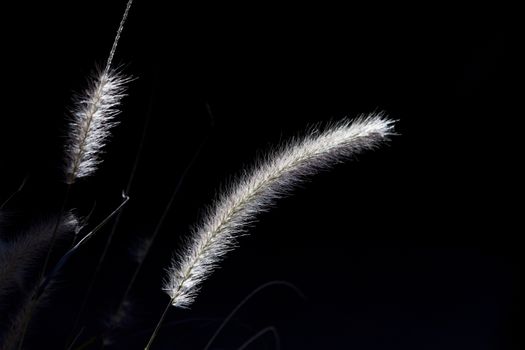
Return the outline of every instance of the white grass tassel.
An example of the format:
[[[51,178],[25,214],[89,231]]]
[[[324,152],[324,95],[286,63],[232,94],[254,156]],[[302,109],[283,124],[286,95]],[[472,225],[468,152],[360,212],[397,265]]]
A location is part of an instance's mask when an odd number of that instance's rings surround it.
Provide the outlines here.
[[[380,112],[359,118],[354,121],[346,120],[330,125],[323,130],[314,129],[301,139],[294,139],[277,150],[261,161],[250,171],[245,173],[217,199],[212,207],[208,209],[200,225],[196,227],[181,253],[173,259],[163,290],[171,297],[171,305],[178,307],[190,307],[199,290],[199,286],[216,267],[226,253],[235,246],[236,238],[246,230],[247,224],[253,222],[257,213],[267,210],[276,199],[289,192],[293,185],[301,181],[306,175],[310,175],[361,151],[374,148],[393,134],[393,121],[386,119]]]
[[[115,36],[111,50],[103,70],[97,71],[88,82],[88,87],[83,94],[76,96],[70,124],[66,149],[66,184],[72,184],[76,179],[91,175],[97,168],[101,161],[100,156],[101,151],[110,136],[110,129],[118,123],[114,118],[119,112],[118,108],[122,99],[125,95],[126,84],[132,79],[124,75],[117,69],[112,68],[112,64],[117,47],[119,41],[132,4],[134,0],[128,0],[126,7]]]
[[[75,107],[72,113],[66,148],[66,182],[71,185],[76,179],[91,175],[96,169],[101,160],[99,156],[110,134],[110,129],[118,123],[114,118],[119,112],[118,107],[121,100],[125,95],[125,86],[130,79],[117,70],[107,69],[97,73],[90,79],[88,87],[84,93],[76,97]]]

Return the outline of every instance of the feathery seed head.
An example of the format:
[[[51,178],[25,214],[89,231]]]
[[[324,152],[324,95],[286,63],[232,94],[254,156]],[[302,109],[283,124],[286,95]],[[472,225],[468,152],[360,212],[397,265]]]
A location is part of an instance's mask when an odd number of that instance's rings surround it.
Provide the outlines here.
[[[125,95],[126,85],[131,79],[115,69],[105,69],[98,72],[92,76],[84,93],[75,97],[75,104],[71,114],[68,138],[66,145],[66,183],[71,184],[78,178],[89,176],[94,172],[101,161],[100,154],[110,135],[111,128],[118,124],[114,117],[120,112],[118,108],[120,102]]]
[[[25,281],[30,273],[38,264],[42,262],[43,256],[49,246],[54,230],[57,218],[53,217],[51,219],[40,222],[32,227],[26,233],[18,233],[15,237],[10,240],[6,240],[0,248],[0,306],[3,301],[2,298],[12,291],[25,285]],[[77,217],[72,210],[64,214],[56,233],[59,239],[65,238],[74,233],[81,227],[82,220]]]
[[[199,226],[194,229],[191,237],[184,245],[183,249],[172,261],[163,289],[172,298],[172,305],[183,308],[190,306],[198,293],[199,286],[218,265],[226,253],[235,247],[236,238],[244,232],[249,224],[255,220],[256,214],[269,208],[274,201],[287,193],[306,176],[365,150],[374,148],[393,134],[393,122],[380,113],[375,113],[360,117],[353,121],[345,120],[329,125],[325,129],[314,128],[303,139],[295,139],[279,148],[257,164],[249,171],[243,173],[237,181],[224,192],[206,212]]]

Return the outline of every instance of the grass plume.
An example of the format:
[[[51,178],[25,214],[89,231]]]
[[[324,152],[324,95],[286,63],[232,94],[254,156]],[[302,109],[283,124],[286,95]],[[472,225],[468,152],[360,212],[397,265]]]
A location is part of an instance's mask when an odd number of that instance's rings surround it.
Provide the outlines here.
[[[12,240],[7,240],[3,243],[3,247],[0,251],[0,287],[0,301],[11,292],[17,290],[24,290],[27,278],[30,273],[43,259],[50,243],[50,239],[53,234],[56,218],[54,217],[35,225],[25,233],[17,234]],[[61,220],[57,233],[57,237],[61,237],[72,236],[77,233],[81,226],[79,219],[72,212],[68,212]]]
[[[119,112],[118,108],[122,99],[125,95],[125,86],[131,80],[118,70],[109,68],[95,73],[89,80],[88,87],[83,94],[76,96],[69,127],[68,140],[66,144],[66,183],[70,184],[74,183],[76,179],[88,176],[94,172],[101,161],[100,154],[110,135],[110,129],[119,123],[114,118]]]
[[[375,148],[393,134],[393,122],[380,113],[373,113],[366,116],[362,116],[353,121],[346,119],[328,126],[322,130],[317,128],[311,129],[305,137],[293,139],[276,150],[260,161],[249,171],[243,172],[239,179],[226,189],[207,210],[200,224],[195,229],[181,251],[174,257],[168,270],[163,289],[169,296],[170,300],[163,312],[145,348],[150,349],[171,306],[186,308],[192,304],[198,294],[201,284],[217,267],[226,254],[236,246],[237,237],[245,232],[249,224],[254,221],[258,213],[268,210],[277,199],[285,195],[297,184],[304,180],[307,176],[366,150]]]
[[[387,119],[379,112],[353,121],[345,120],[329,126],[323,130],[313,129],[302,139],[295,139],[280,148],[258,164],[249,172],[244,174],[223,194],[218,198],[213,206],[209,208],[201,224],[196,228],[180,254],[173,261],[164,285],[164,290],[170,297],[172,306],[185,308],[191,305],[199,291],[199,286],[216,267],[226,253],[234,247],[237,237],[245,231],[248,224],[253,221],[259,212],[267,210],[275,200],[289,192],[292,187],[307,176],[332,165],[359,152],[376,147],[393,133],[393,122]]]

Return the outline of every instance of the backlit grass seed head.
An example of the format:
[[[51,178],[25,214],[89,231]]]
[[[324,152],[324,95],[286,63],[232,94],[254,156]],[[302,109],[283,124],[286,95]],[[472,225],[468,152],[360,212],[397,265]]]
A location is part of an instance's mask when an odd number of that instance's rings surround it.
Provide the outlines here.
[[[131,79],[115,69],[106,69],[97,72],[90,79],[86,90],[75,98],[75,104],[71,114],[66,151],[66,183],[71,184],[77,179],[91,175],[97,168],[101,161],[100,155],[110,135],[110,131],[118,122],[114,119],[119,112],[120,102],[125,95],[126,85]]]
[[[354,121],[346,120],[330,125],[323,129],[313,128],[305,137],[295,139],[276,150],[259,162],[249,171],[244,172],[236,182],[224,191],[207,211],[200,224],[194,230],[182,251],[174,258],[163,288],[172,300],[172,305],[179,307],[187,307],[191,305],[199,290],[199,286],[216,267],[226,253],[235,247],[236,238],[243,233],[259,212],[267,210],[275,200],[281,197],[307,176],[365,150],[374,148],[387,139],[393,132],[393,122],[380,113],[360,117]]]

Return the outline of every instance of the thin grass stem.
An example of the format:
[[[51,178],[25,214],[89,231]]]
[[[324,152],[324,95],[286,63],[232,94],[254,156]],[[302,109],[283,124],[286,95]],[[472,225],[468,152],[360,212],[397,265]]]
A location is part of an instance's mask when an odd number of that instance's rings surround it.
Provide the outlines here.
[[[88,302],[98,276],[110,247],[124,211],[122,210],[117,215],[114,221],[109,235],[107,239],[101,255],[98,261],[83,299],[79,313],[76,317],[80,319]],[[128,180],[126,187],[125,193],[129,194],[131,190],[142,154],[153,110],[153,101],[156,89],[153,89],[150,97],[150,101],[143,128],[140,141]],[[79,325],[76,324],[75,327]]]
[[[120,313],[131,291],[147,257],[155,240],[159,233],[171,209],[186,177],[198,158],[208,140],[209,134],[201,143],[195,152],[191,160],[186,167],[180,177],[177,184],[174,189],[168,202],[163,211],[150,239],[147,241],[143,256],[141,258],[139,264],[135,270],[132,277],[129,282],[117,309],[116,314]]]
[[[170,300],[163,312],[151,336],[145,348],[145,350],[150,350],[151,346],[157,335],[161,327],[163,322],[166,317],[169,310],[172,304],[173,300],[174,299],[170,299]]]
[[[223,329],[229,322],[238,311],[251,299],[257,294],[263,290],[267,288],[272,286],[281,285],[287,287],[291,289],[300,296],[303,300],[306,299],[305,295],[294,285],[292,283],[285,281],[276,280],[265,283],[261,285],[255,289],[249,294],[231,311],[218,328],[212,336],[206,345],[204,350],[208,350],[217,337]]]
[[[18,193],[22,191],[23,187],[24,188],[29,176],[25,176],[22,182],[19,186],[16,191],[15,191],[7,198],[4,201],[0,206],[0,210],[2,210]]]
[[[275,344],[275,349],[278,350],[280,349],[280,338],[276,328],[273,326],[268,326],[261,330],[251,337],[237,349],[240,350],[244,350],[255,341],[267,333],[271,333],[273,336]]]
[[[68,202],[71,189],[71,184],[67,184],[66,190],[63,199],[59,212],[58,218],[55,224],[46,256],[37,280],[40,286],[44,283],[45,279],[45,275],[51,256],[56,240],[57,233],[65,211]],[[43,290],[39,286],[31,297],[29,302],[30,304],[26,319],[23,325],[20,339],[18,347],[18,350],[21,350],[23,346],[27,332],[28,327],[31,320],[40,296]]]

